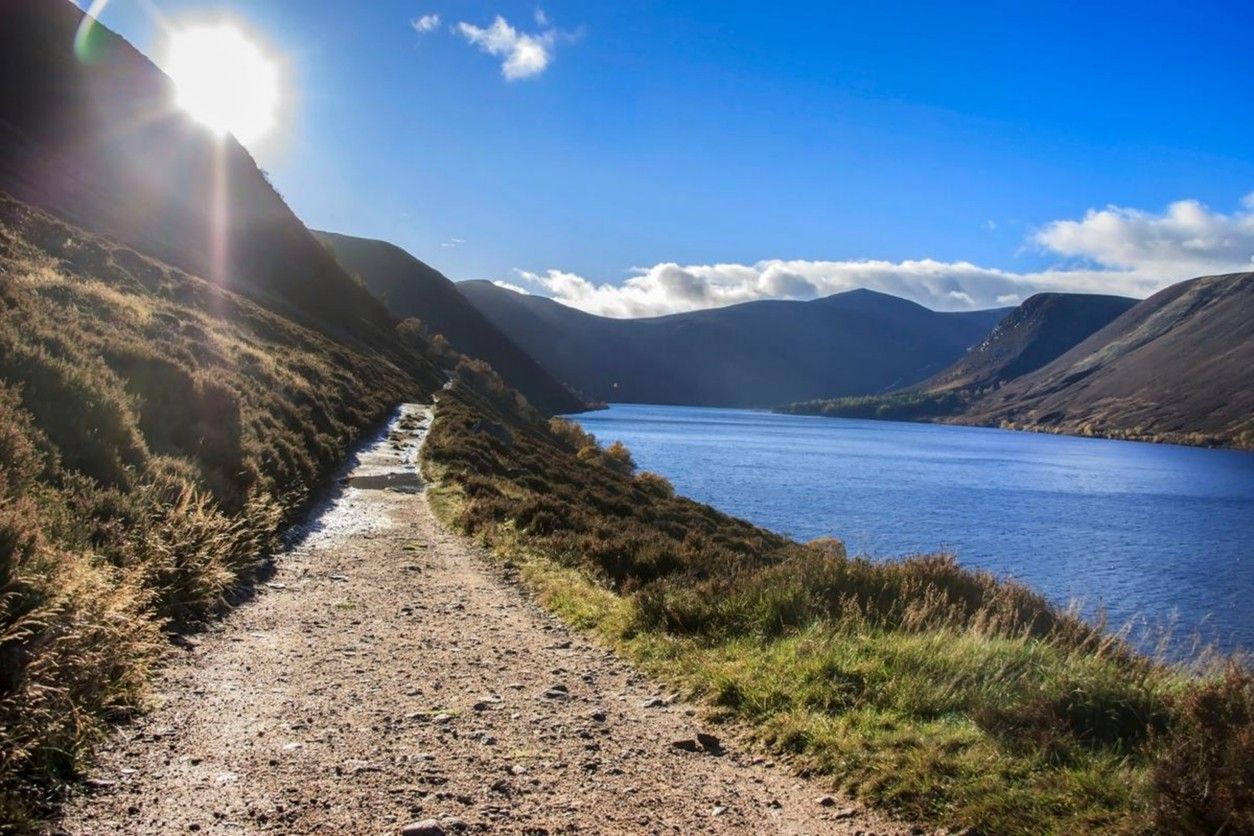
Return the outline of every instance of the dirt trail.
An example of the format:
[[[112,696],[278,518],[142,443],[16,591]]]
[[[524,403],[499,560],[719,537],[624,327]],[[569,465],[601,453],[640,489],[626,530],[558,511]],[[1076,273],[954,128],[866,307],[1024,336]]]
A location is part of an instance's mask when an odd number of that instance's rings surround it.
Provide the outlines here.
[[[430,819],[425,832],[897,833],[903,831],[836,799],[818,803],[828,790],[743,752],[727,739],[722,754],[678,749],[671,744],[704,729],[694,708],[681,704],[655,705],[659,687],[621,660],[567,629],[494,572],[470,542],[439,527],[428,508],[413,461],[429,415],[425,407],[407,406],[390,430],[360,456],[343,490],[316,519],[301,540],[278,558],[274,575],[252,600],[185,645],[155,682],[159,705],[138,723],[120,730],[102,752],[86,792],[68,804],[56,829],[71,834],[281,833],[398,834],[409,824]]]

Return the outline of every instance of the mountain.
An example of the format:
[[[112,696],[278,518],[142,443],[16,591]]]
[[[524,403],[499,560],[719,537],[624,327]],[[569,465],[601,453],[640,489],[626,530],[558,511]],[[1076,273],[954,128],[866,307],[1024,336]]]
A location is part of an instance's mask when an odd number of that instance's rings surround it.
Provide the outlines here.
[[[1173,285],[1140,303],[1049,364],[1006,385],[972,404],[960,420],[1063,432],[1178,442],[1254,447],[1254,387],[1250,371],[1254,368],[1254,272],[1199,278]]]
[[[911,387],[911,391],[975,391],[998,385],[1036,370],[1055,359],[1135,305],[1138,300],[1125,297],[1074,293],[1040,293],[1028,298],[1001,321],[987,337],[946,370]]]
[[[418,318],[429,332],[443,335],[458,352],[487,361],[512,386],[522,392],[535,407],[548,414],[577,412],[584,408],[583,402],[555,379],[523,350],[505,335],[461,295],[451,280],[399,247],[386,242],[327,232],[315,232],[316,236],[333,250],[336,258],[345,269],[361,278],[369,288],[397,318]]]
[[[177,108],[172,83],[155,65],[123,39],[95,22],[68,0],[4,0],[0,32],[0,140],[0,190],[91,232],[101,233],[162,262],[253,297],[286,316],[342,340],[396,354],[392,319],[382,304],[351,279],[290,210],[245,149],[231,137],[216,137]]]
[[[906,300],[866,290],[856,290],[812,301],[757,301],[721,308],[642,319],[614,319],[587,314],[546,298],[517,293],[485,281],[457,283],[458,290],[482,313],[558,378],[587,396],[604,401],[750,407],[768,406],[798,399],[878,392],[914,383],[946,367],[983,336],[1005,315],[1005,309],[964,313],[938,313]]]
[[[940,421],[1191,444],[1254,448],[1254,388],[1250,384],[1250,369],[1254,367],[1254,272],[1201,278],[1178,283],[1143,301],[1082,294],[1037,294],[1006,316],[988,336],[949,368],[915,385],[879,395],[798,401],[777,408],[780,412],[834,417]]]

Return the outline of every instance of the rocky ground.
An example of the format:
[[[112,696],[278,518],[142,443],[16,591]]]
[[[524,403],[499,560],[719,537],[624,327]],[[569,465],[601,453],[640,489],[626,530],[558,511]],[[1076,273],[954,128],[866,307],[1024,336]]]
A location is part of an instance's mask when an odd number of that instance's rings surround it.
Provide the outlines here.
[[[627,663],[564,627],[498,574],[470,542],[439,527],[427,506],[413,461],[428,415],[423,407],[406,407],[389,432],[363,453],[339,492],[284,554],[255,596],[207,631],[185,640],[156,682],[156,707],[138,723],[121,729],[103,751],[84,792],[69,802],[53,832],[76,834],[240,833],[435,834],[447,832],[570,833],[902,833],[910,830],[858,809],[826,788],[738,747],[727,730],[703,725],[695,708],[673,700]]]

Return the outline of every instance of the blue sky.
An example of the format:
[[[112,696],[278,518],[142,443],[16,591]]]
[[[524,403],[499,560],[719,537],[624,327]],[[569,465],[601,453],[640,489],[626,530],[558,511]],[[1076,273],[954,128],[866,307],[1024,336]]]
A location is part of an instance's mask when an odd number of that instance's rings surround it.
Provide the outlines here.
[[[249,29],[282,64],[287,98],[283,131],[252,148],[292,206],[310,226],[392,240],[456,279],[492,278],[608,315],[638,315],[773,296],[807,298],[858,284],[896,292],[941,309],[1003,304],[1045,287],[1143,294],[1191,275],[1254,265],[1254,49],[1254,7],[1246,3],[856,3],[614,2],[574,3],[281,0],[163,0],[159,7],[169,25],[226,17]],[[100,19],[158,58],[164,37],[148,1],[112,0]],[[484,51],[493,33],[500,55]]]

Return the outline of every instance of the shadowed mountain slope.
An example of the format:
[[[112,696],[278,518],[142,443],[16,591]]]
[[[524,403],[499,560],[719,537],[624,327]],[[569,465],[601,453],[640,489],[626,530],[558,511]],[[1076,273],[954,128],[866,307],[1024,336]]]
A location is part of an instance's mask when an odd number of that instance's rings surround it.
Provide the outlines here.
[[[778,411],[834,417],[941,421],[1189,444],[1254,447],[1254,387],[1250,384],[1254,358],[1254,272],[1205,277],[1178,283],[1143,301],[1077,294],[1039,294],[1026,301],[952,367],[915,386],[877,396],[811,400],[778,407]]]
[[[0,7],[0,75],[7,81],[0,89],[0,189],[85,229],[109,235],[128,246],[190,273],[251,295],[292,318],[330,334],[390,352],[394,348],[391,317],[383,306],[349,277],[289,209],[244,148],[231,137],[218,138],[175,107],[172,83],[155,65],[123,39],[88,18],[69,0],[6,0]]]
[[[1142,302],[1051,363],[975,402],[961,419],[1064,432],[1193,443],[1254,447],[1254,387],[1251,375],[1254,368],[1254,272],[1199,278],[1173,285]]]
[[[483,314],[561,380],[593,398],[607,401],[749,407],[771,405],[797,399],[879,392],[918,381],[948,365],[988,332],[1006,310],[942,314],[902,299],[862,289],[807,302],[761,301],[647,319],[614,319],[587,314],[545,298],[517,293],[486,282],[462,282],[456,286]]]
[[[331,247],[341,266],[362,279],[370,290],[399,318],[418,318],[430,334],[442,334],[456,351],[489,362],[509,384],[523,393],[534,406],[546,413],[567,413],[580,411],[585,405],[466,300],[448,278],[399,247],[386,242],[327,232],[315,232],[316,236]]]
[[[911,387],[912,391],[963,390],[974,391],[997,385],[1031,372],[1050,362],[1137,304],[1137,299],[1116,296],[1070,293],[1041,293],[1028,298],[1001,321],[986,338],[945,371]]]

